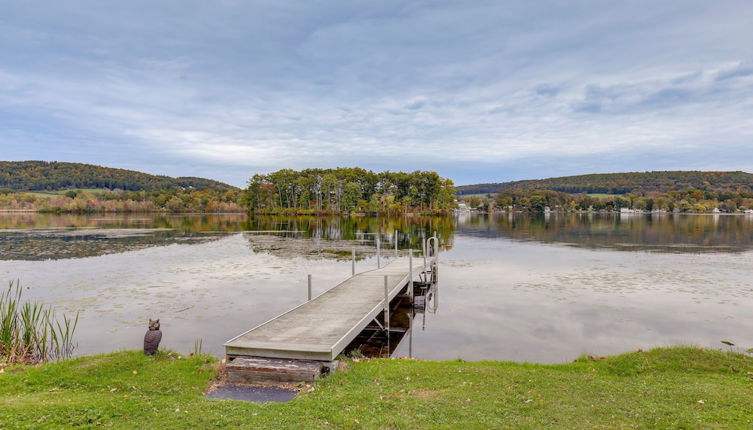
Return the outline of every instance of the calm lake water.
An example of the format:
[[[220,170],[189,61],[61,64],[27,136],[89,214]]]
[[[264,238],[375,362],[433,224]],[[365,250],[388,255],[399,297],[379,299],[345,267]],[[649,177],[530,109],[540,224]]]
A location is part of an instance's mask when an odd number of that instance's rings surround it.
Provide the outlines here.
[[[163,346],[188,354],[200,338],[206,351],[219,355],[226,340],[303,302],[306,298],[306,274],[312,274],[315,295],[350,276],[350,250],[358,249],[358,271],[376,267],[373,233],[380,232],[385,247],[392,247],[395,230],[400,249],[420,248],[420,235],[439,234],[444,250],[440,255],[440,282],[429,312],[415,316],[412,356],[425,359],[482,359],[551,362],[569,361],[581,354],[603,355],[656,346],[682,344],[722,347],[721,340],[728,340],[746,349],[753,344],[753,216],[687,215],[549,215],[545,217],[467,215],[439,218],[249,218],[239,215],[155,216],[61,216],[26,214],[0,214],[0,280],[20,280],[28,296],[53,305],[62,312],[82,312],[77,333],[78,355],[140,348],[148,318],[162,318]],[[396,357],[408,355],[406,341],[395,352]]]

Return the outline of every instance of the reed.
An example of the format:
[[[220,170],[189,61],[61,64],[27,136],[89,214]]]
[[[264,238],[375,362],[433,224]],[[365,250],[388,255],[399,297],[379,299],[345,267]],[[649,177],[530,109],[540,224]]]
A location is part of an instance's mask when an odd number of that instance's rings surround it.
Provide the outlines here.
[[[53,308],[37,302],[24,301],[23,290],[20,283],[11,281],[6,289],[0,293],[0,360],[9,363],[19,363],[30,364],[69,358],[72,354],[76,346],[72,339],[78,322],[79,313],[72,317],[64,314],[58,319]]]
[[[201,339],[196,339],[194,343],[194,349],[193,356],[199,356],[203,354],[203,340]]]

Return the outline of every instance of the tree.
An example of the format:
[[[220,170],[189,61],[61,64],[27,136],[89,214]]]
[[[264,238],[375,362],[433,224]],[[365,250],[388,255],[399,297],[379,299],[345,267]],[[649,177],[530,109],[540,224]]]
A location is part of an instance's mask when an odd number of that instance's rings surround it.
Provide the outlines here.
[[[547,200],[545,196],[539,195],[534,195],[530,197],[530,209],[535,211],[542,212],[544,211],[547,205]]]
[[[360,185],[356,183],[352,182],[348,182],[344,187],[343,191],[342,202],[342,209],[346,211],[350,211],[354,210],[357,206],[362,193]]]

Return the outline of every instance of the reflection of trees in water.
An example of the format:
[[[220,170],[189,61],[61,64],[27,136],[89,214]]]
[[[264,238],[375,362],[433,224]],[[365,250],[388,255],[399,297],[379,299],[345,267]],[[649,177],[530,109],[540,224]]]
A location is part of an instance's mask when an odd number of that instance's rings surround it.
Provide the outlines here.
[[[216,239],[228,233],[264,231],[291,239],[307,239],[303,241],[260,241],[248,235],[254,251],[271,252],[276,250],[285,255],[307,255],[314,253],[325,257],[350,258],[350,250],[357,239],[361,256],[374,252],[374,233],[379,232],[385,251],[394,247],[394,232],[398,230],[398,244],[401,249],[421,249],[421,236],[430,237],[435,230],[446,248],[450,248],[454,223],[451,217],[409,217],[393,218],[359,217],[315,217],[311,216],[285,217],[264,216],[252,218],[239,214],[166,215],[154,214],[112,215],[100,214],[89,216],[20,213],[0,215],[0,260],[33,260],[79,258],[124,252],[143,248],[181,243],[193,243]],[[316,247],[312,246],[311,239],[317,239]]]
[[[290,238],[319,239],[333,241],[356,241],[373,247],[375,234],[379,233],[384,250],[393,249],[395,237],[393,233],[397,232],[398,248],[421,250],[421,237],[429,238],[436,232],[444,249],[451,249],[455,225],[454,218],[450,217],[431,217],[427,216],[413,217],[324,217],[304,216],[288,217],[266,216],[258,216],[249,219],[246,224],[246,230],[251,231],[286,233]]]
[[[311,239],[318,240],[315,252],[341,258],[356,244],[365,256],[374,246],[374,234],[378,232],[385,252],[394,247],[394,231],[398,232],[399,249],[421,249],[421,237],[429,237],[436,231],[444,249],[451,249],[456,228],[459,233],[473,236],[559,243],[588,248],[608,248],[620,250],[651,250],[665,252],[689,252],[740,251],[753,249],[753,216],[689,215],[552,214],[533,217],[522,214],[469,215],[457,218],[448,216],[364,217],[267,216],[249,217],[239,214],[176,215],[147,214],[83,216],[82,215],[22,214],[0,214],[0,259],[19,259],[76,258],[117,253],[148,247],[213,240],[228,233],[260,231],[302,243],[285,242],[282,246],[269,242],[250,246],[257,251],[270,252],[275,247],[289,249],[282,254],[312,252]],[[154,229],[146,234],[114,235],[93,233],[109,230],[134,232],[138,229]],[[84,230],[88,235],[65,236],[61,233]]]
[[[557,214],[534,216],[519,214],[472,215],[458,224],[458,233],[482,237],[502,237],[520,240],[558,243],[587,248],[607,248],[630,251],[691,252],[738,252],[753,249],[753,217],[745,216],[664,214],[654,215],[584,214]]]
[[[88,216],[76,215],[32,214],[0,214],[0,260],[35,260],[79,258],[106,255],[159,246],[165,246],[178,243],[202,243],[220,238],[223,233],[244,230],[245,216],[236,214],[232,215],[171,215],[149,214],[117,215],[100,214]]]
[[[148,230],[144,233],[134,234],[104,234],[99,230],[90,230],[76,231],[82,234],[68,235],[69,231],[51,230],[34,230],[30,231],[0,232],[0,260],[30,260],[35,261],[53,259],[62,259],[92,257],[174,244],[199,243],[219,239],[222,235],[177,235],[172,231],[161,231]]]
[[[83,215],[62,215],[25,213],[17,214],[0,214],[0,230],[29,229],[51,229],[55,228],[66,229],[101,228],[105,229],[128,228],[156,228],[171,229],[179,233],[192,233],[212,231],[225,232],[235,232],[243,230],[246,216],[241,214],[200,214],[192,215],[144,214],[121,215],[109,214]]]

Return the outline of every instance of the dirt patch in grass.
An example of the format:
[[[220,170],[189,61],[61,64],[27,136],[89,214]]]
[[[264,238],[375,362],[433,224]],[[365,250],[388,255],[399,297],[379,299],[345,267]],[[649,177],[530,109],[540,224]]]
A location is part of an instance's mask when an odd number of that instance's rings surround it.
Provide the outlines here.
[[[435,398],[446,390],[430,390],[422,389],[420,390],[415,390],[410,392],[411,396],[416,398],[429,399]]]
[[[107,363],[112,361],[116,358],[113,356],[107,356],[109,357],[104,357],[100,358],[90,359],[78,364],[77,368],[86,368],[99,364]]]

